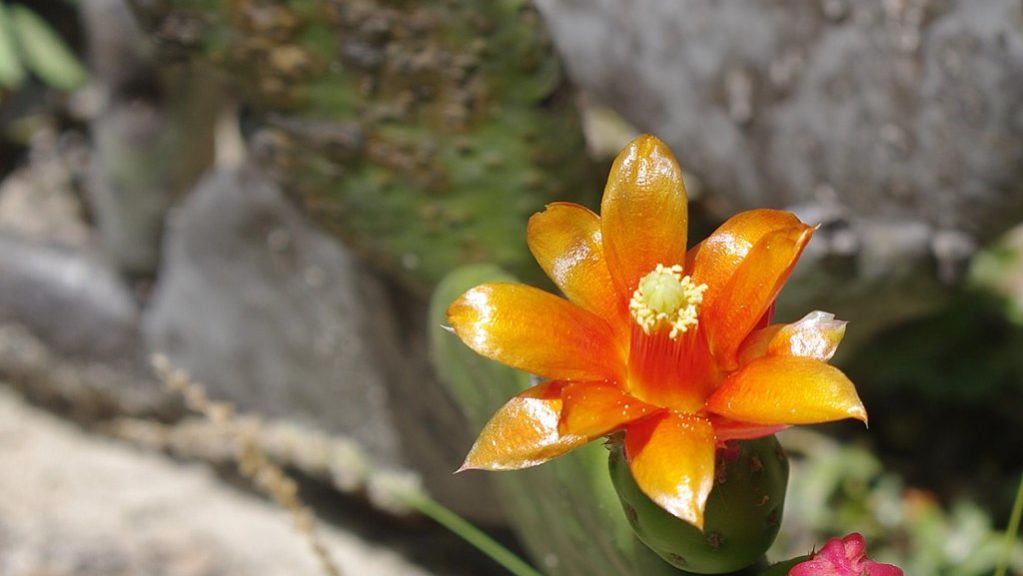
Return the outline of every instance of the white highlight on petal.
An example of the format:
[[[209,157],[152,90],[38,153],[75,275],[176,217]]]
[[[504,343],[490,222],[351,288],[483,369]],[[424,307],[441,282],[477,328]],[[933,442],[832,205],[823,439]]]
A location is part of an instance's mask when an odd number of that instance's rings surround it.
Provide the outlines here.
[[[793,334],[789,340],[790,349],[793,356],[809,357],[827,361],[834,355],[839,341],[844,333],[846,321],[835,320],[834,314],[821,311],[813,311],[791,325]]]
[[[466,301],[472,308],[478,312],[479,316],[475,323],[478,326],[485,326],[489,324],[492,318],[494,312],[489,300],[489,296],[486,290],[474,289],[466,293],[464,297]],[[488,348],[488,331],[476,328],[473,332],[473,338],[471,343],[467,342],[471,347],[478,350]]]
[[[571,249],[560,255],[553,263],[551,271],[551,276],[557,285],[562,286],[566,285],[569,281],[568,277],[574,268],[591,257],[592,252],[591,245],[581,242],[575,244]],[[599,232],[597,232],[595,241],[599,244]]]

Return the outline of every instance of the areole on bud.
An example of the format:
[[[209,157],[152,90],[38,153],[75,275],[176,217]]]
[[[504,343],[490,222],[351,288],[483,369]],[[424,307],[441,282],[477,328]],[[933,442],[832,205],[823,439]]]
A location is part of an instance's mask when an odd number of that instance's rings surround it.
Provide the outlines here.
[[[725,574],[745,568],[758,562],[774,540],[780,526],[788,477],[788,460],[774,435],[760,439],[732,442],[717,450],[714,486],[707,501],[704,529],[700,529],[668,513],[645,495],[635,482],[627,463],[622,442],[613,440],[608,444],[610,449],[609,466],[611,478],[628,520],[639,539],[666,561],[687,572],[698,574]]]

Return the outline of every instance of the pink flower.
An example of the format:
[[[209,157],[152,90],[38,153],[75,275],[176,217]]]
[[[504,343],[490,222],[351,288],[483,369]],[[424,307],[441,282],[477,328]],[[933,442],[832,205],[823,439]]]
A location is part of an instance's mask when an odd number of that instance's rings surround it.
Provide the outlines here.
[[[893,565],[877,563],[867,558],[865,541],[862,535],[857,533],[853,533],[843,538],[834,538],[828,541],[822,549],[809,560],[798,564],[790,570],[789,576],[904,576],[903,570]]]

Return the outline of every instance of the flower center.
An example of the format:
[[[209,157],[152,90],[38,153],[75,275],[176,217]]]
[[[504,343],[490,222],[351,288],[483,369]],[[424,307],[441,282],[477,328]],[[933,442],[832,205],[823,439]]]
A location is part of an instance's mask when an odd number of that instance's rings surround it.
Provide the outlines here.
[[[649,335],[664,326],[670,326],[669,339],[674,340],[698,323],[698,307],[702,302],[704,293],[708,288],[706,284],[695,285],[689,275],[682,276],[682,267],[678,265],[667,267],[659,263],[655,269],[642,278],[630,301],[630,313],[645,334]]]

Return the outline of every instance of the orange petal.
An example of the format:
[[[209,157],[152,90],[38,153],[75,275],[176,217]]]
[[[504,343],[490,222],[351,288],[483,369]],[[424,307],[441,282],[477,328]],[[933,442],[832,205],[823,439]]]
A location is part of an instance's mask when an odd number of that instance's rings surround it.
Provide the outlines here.
[[[808,314],[798,321],[790,324],[772,325],[753,332],[740,347],[738,354],[739,364],[743,365],[764,355],[785,355],[811,358],[822,361],[831,360],[845,333],[846,322],[836,320],[833,314],[820,311],[815,311]]]
[[[707,284],[708,288],[703,297],[704,306],[710,306],[742,263],[754,245],[771,232],[804,226],[791,212],[767,209],[759,209],[740,213],[727,220],[705,240],[688,252],[686,268],[692,270],[693,281],[698,284],[703,283]]]
[[[593,438],[604,435],[623,425],[662,409],[646,403],[626,393],[614,384],[603,382],[584,382],[567,385],[562,393],[563,409],[559,430],[563,433],[567,433]]]
[[[713,426],[718,446],[722,446],[726,442],[734,440],[747,440],[759,438],[777,433],[786,428],[786,425],[766,425],[735,421],[712,413],[709,418]]]
[[[604,248],[610,272],[621,299],[627,303],[636,289],[641,278],[655,268],[658,263],[668,266],[683,264],[685,257],[687,226],[687,198],[681,169],[668,147],[654,136],[643,135],[631,142],[617,157],[612,167],[604,193],[601,208],[601,220]]]
[[[713,486],[715,459],[715,438],[713,428],[709,421],[697,416],[667,411],[627,425],[624,445],[630,469],[637,484],[646,495],[671,514],[702,529],[706,500]]]
[[[652,403],[684,412],[694,413],[701,409],[707,396],[715,389],[721,378],[720,374],[708,350],[705,334],[700,324],[696,330],[689,330],[673,341],[665,331],[646,335],[638,325],[633,327],[630,343],[627,381],[629,392]]]
[[[565,382],[545,382],[529,389],[509,401],[497,412],[483,429],[459,471],[471,469],[502,470],[526,468],[545,462],[587,442],[588,438],[582,436],[559,433],[558,426],[562,410],[561,392]]]
[[[606,317],[612,326],[627,326],[625,306],[615,291],[605,259],[601,236],[601,224],[598,216],[583,206],[571,203],[555,203],[547,206],[546,211],[531,216],[527,229],[527,240],[529,247],[540,266],[571,301],[592,312]]]
[[[792,356],[769,356],[755,360],[727,378],[707,401],[706,408],[715,413],[734,420],[757,424],[810,424],[852,418],[867,422],[866,412],[852,382],[838,369],[815,359]]]
[[[471,288],[448,308],[448,319],[456,334],[474,351],[510,366],[548,378],[572,380],[599,380],[612,379],[621,372],[624,364],[623,355],[615,345],[610,327],[603,319],[556,296],[529,286],[517,284],[493,283]]]
[[[723,287],[720,287],[710,302],[705,298],[700,320],[706,331],[711,352],[721,368],[727,370],[734,369],[737,365],[736,355],[738,348],[750,333],[772,303],[790,274],[813,232],[813,228],[800,224],[796,226],[770,232],[762,237],[750,250]]]

